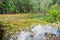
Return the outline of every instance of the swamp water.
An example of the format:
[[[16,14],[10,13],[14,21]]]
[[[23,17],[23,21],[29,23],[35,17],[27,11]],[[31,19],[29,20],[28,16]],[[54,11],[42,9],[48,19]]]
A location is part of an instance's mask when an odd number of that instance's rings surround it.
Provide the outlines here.
[[[27,31],[23,30],[25,31],[21,30],[16,34],[10,36],[9,40],[49,40],[47,38],[54,40],[60,40],[60,30],[58,30],[58,28],[50,26],[51,25],[43,25],[43,26],[39,24],[40,25],[34,25],[36,26],[32,27],[31,31]],[[57,39],[51,39],[55,37]]]

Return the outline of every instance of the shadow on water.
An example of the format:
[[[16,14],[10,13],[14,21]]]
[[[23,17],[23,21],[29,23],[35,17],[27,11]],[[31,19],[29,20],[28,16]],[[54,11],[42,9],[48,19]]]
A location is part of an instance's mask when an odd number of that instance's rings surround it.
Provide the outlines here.
[[[3,40],[4,36],[4,31],[5,33],[4,29],[4,26],[2,25],[0,25],[0,40]]]

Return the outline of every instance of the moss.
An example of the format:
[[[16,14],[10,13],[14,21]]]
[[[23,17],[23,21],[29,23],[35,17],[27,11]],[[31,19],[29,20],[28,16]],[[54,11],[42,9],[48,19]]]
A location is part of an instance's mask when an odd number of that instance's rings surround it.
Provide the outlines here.
[[[38,24],[47,24],[48,22],[46,20],[47,18],[50,19],[49,17],[43,15],[37,14],[28,14],[24,13],[26,14],[8,14],[2,15],[2,13],[0,17],[1,21],[0,19],[0,24],[3,24],[5,27],[6,32],[9,33],[13,33],[17,32],[20,28],[26,30],[27,30],[27,27],[30,28],[30,26],[32,23],[37,25]],[[48,21],[50,21],[49,19]],[[52,19],[51,18],[51,20],[52,20]]]

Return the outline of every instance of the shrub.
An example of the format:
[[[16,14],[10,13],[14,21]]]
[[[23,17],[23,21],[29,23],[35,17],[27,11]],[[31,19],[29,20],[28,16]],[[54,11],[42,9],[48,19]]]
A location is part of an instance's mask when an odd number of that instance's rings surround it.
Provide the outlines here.
[[[48,11],[50,17],[48,18],[51,18],[50,22],[51,20],[60,21],[60,15],[59,17],[60,13],[59,10],[60,12],[58,5],[56,4],[52,6],[51,7]]]

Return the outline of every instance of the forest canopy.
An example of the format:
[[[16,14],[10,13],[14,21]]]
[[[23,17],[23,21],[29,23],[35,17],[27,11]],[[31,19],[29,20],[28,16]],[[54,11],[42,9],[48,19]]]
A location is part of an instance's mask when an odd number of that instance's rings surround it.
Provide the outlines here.
[[[57,3],[58,8],[57,6],[55,9],[59,10],[58,6],[59,8],[60,6],[60,0],[0,0],[0,13],[21,13],[30,12],[34,12],[47,13],[50,8],[51,10],[51,6],[55,6]]]

